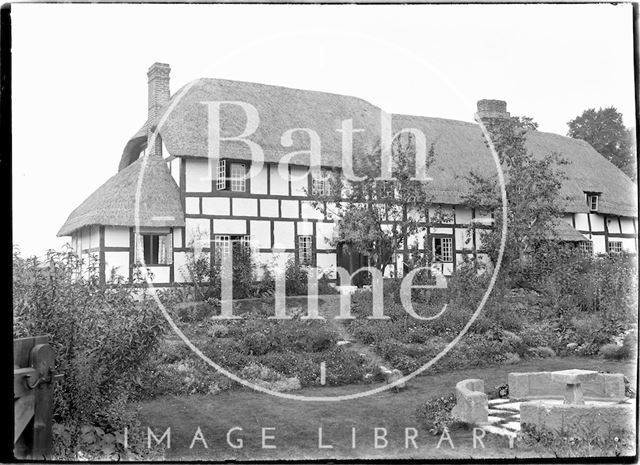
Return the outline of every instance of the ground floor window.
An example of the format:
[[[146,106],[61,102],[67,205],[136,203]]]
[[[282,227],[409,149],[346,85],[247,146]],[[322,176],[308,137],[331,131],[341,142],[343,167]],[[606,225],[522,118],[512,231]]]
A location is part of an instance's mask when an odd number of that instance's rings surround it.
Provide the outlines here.
[[[593,245],[592,241],[581,241],[583,242],[579,242],[579,249],[581,253],[582,254],[589,257],[593,255]]]
[[[145,265],[168,265],[172,263],[172,234],[160,233],[144,233],[136,235],[136,239],[135,262],[140,263],[144,260]]]
[[[445,236],[443,237],[433,237],[433,246],[434,262],[449,263],[453,262],[453,238]]]
[[[251,240],[249,235],[214,235],[214,253],[217,260],[230,254],[235,245],[242,247],[245,250],[250,250],[251,246]]]
[[[609,241],[608,244],[608,252],[611,254],[621,254],[623,250],[622,245],[622,241]]]
[[[302,235],[298,237],[298,258],[300,265],[313,265],[313,240],[312,236],[308,235]]]

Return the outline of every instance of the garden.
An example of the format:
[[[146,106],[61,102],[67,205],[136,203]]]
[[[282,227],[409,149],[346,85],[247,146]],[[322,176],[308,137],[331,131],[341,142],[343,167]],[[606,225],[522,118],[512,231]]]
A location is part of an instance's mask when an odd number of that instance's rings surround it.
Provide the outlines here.
[[[279,405],[285,400],[253,392],[215,371],[199,358],[172,332],[153,299],[133,286],[117,285],[102,288],[94,274],[78,275],[78,258],[72,251],[51,252],[43,262],[14,254],[14,337],[48,333],[58,356],[56,371],[65,374],[56,384],[54,420],[55,456],[61,458],[147,459],[190,456],[192,450],[146,448],[145,425],[160,429],[174,405],[198,412],[196,405],[226,405],[233,410],[245,397],[269,410],[264,419],[285,420],[274,409],[280,406],[294,425],[307,408],[289,410]],[[471,261],[457,268],[446,289],[413,291],[414,309],[422,316],[434,315],[447,303],[447,309],[440,319],[420,322],[407,314],[400,303],[398,281],[385,280],[385,320],[365,319],[371,312],[371,291],[361,289],[351,297],[352,320],[336,321],[339,297],[326,280],[319,304],[323,319],[304,319],[307,310],[305,270],[290,262],[287,272],[297,286],[287,288],[287,320],[272,319],[275,305],[269,274],[253,281],[232,308],[237,320],[212,319],[221,310],[215,280],[203,279],[198,290],[192,286],[161,291],[160,298],[181,330],[207,357],[243,379],[273,391],[312,395],[361,391],[384,382],[380,364],[408,374],[438,354],[467,323],[487,285],[488,276]],[[635,376],[637,271],[634,257],[625,255],[589,258],[568,249],[560,249],[526,269],[528,287],[496,286],[483,312],[454,349],[401,392],[377,395],[370,407],[401,403],[403,407],[383,420],[395,424],[411,423],[428,437],[442,433],[445,426],[469,439],[469,433],[451,422],[453,386],[471,370],[483,374],[494,397],[504,396],[506,373],[530,366],[585,368],[626,373],[629,382],[629,395],[635,395]],[[576,445],[539,431],[520,440],[520,453],[556,445],[562,454],[575,454],[587,447],[597,447],[606,454],[620,450],[596,442]],[[340,423],[350,411],[354,418],[366,419],[347,406],[336,412],[316,407],[327,415],[320,422]],[[502,443],[492,438],[498,456],[505,453]],[[327,368],[323,379],[319,368],[322,362]],[[202,419],[212,421],[208,412]]]

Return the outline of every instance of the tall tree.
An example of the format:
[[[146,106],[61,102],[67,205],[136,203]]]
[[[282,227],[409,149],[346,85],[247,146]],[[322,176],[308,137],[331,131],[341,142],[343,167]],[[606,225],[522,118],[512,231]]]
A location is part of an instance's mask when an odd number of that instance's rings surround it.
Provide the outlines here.
[[[634,134],[624,126],[621,113],[614,107],[596,109],[592,108],[586,110],[579,116],[567,123],[569,127],[568,136],[588,142],[597,151],[619,168],[632,179],[636,180],[636,157],[634,147]]]
[[[541,159],[535,157],[527,150],[525,145],[527,134],[537,129],[537,124],[527,117],[487,118],[483,121],[498,154],[505,177],[505,185],[507,197],[507,212],[508,231],[502,263],[503,277],[512,284],[518,285],[530,261],[531,254],[535,253],[544,244],[548,244],[553,237],[556,223],[560,213],[559,208],[560,192],[563,176],[557,166],[564,163],[559,154],[550,153]],[[481,238],[482,248],[486,250],[492,261],[496,261],[501,242],[503,220],[500,187],[495,177],[488,178],[473,171],[467,178],[471,186],[465,200],[469,206],[490,211],[495,219],[494,228],[482,231]]]

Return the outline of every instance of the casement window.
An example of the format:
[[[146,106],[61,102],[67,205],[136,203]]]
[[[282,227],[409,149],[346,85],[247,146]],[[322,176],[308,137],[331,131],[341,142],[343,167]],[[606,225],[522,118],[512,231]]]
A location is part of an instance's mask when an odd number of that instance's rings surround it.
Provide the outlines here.
[[[313,240],[312,236],[308,235],[302,235],[298,237],[298,258],[300,265],[306,266],[309,265],[313,265]]]
[[[216,259],[218,259],[229,255],[231,252],[234,244],[239,243],[243,247],[247,249],[251,249],[251,239],[249,235],[214,235],[214,251]]]
[[[246,192],[247,190],[246,176],[247,168],[245,163],[237,162],[232,162],[228,160],[219,160],[216,178],[216,190],[230,190],[234,192]]]
[[[245,164],[235,162],[230,164],[230,171],[231,191],[236,192],[246,192],[246,169]]]
[[[434,261],[444,263],[449,263],[453,262],[453,241],[452,237],[434,237],[433,240],[433,245]]]
[[[578,243],[580,253],[584,256],[589,257],[593,256],[593,245],[592,241],[582,241]]]
[[[595,193],[587,193],[586,195],[589,212],[596,212],[598,211],[599,203],[599,194]]]
[[[226,167],[227,165],[226,160],[219,160],[218,165],[217,175],[216,182],[216,186],[217,190],[225,190],[227,184]]]
[[[608,244],[608,252],[615,255],[617,254],[621,254],[623,251],[622,245],[622,241],[609,241]]]
[[[311,177],[312,175],[312,195],[317,196],[326,196],[330,195],[331,191],[331,175],[330,170],[324,169],[318,170],[312,170]]]
[[[173,251],[172,248],[172,234],[141,233],[136,235],[135,262],[140,264],[144,260],[145,265],[168,265],[172,264]]]

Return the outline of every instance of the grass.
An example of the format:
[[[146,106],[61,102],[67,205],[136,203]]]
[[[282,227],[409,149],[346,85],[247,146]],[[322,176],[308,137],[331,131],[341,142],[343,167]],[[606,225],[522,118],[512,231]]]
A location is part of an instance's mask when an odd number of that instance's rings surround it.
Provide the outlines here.
[[[150,427],[159,436],[167,427],[171,427],[171,448],[166,450],[167,460],[251,460],[352,459],[427,458],[440,459],[463,458],[499,458],[540,456],[536,451],[510,448],[507,438],[487,435],[484,440],[485,448],[473,448],[472,430],[458,429],[451,431],[454,450],[447,441],[437,448],[439,437],[434,437],[416,422],[414,413],[419,404],[431,398],[451,393],[457,380],[476,377],[484,379],[487,390],[506,382],[508,373],[518,371],[549,371],[572,368],[599,370],[624,373],[631,381],[636,379],[635,362],[615,362],[589,358],[567,357],[521,361],[516,364],[478,369],[468,369],[415,378],[409,384],[408,388],[398,393],[386,391],[377,395],[349,401],[320,403],[287,400],[244,389],[223,392],[217,395],[169,396],[142,403],[140,407],[143,428]],[[306,388],[295,393],[308,396],[331,396],[359,392],[366,388],[360,384],[351,386]],[[374,448],[374,428],[386,428],[388,444],[385,448]],[[405,448],[405,428],[417,428],[417,449]],[[232,433],[232,439],[243,437],[243,449],[234,449],[227,444],[227,431],[235,426],[243,429]],[[276,438],[267,442],[277,445],[276,449],[262,448],[261,441],[262,428],[276,428],[266,432]],[[209,447],[205,449],[201,441],[189,447],[199,426]],[[318,449],[318,427],[323,427],[323,444],[333,444],[333,449]],[[356,428],[356,449],[351,446],[352,428]]]

